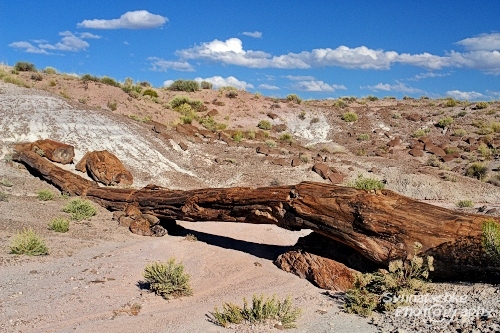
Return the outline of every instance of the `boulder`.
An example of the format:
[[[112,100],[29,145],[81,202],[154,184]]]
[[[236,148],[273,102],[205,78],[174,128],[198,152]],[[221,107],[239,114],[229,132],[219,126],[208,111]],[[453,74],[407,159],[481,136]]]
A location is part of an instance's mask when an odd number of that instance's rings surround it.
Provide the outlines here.
[[[133,181],[133,176],[116,156],[106,150],[102,151],[87,152],[75,167],[76,170],[88,173],[91,178],[106,185],[132,185]]]
[[[209,117],[214,117],[219,114],[218,110],[214,109],[211,110],[205,115]]]
[[[391,140],[387,143],[387,146],[392,147],[399,146],[401,143],[402,142],[400,138],[398,137]]]
[[[181,142],[178,143],[179,147],[184,151],[188,150],[188,148],[187,144],[181,141]]]
[[[302,164],[302,160],[299,158],[293,158],[291,164],[292,167],[296,167],[301,165]]]
[[[151,228],[150,222],[145,219],[141,217],[134,220],[130,223],[129,229],[132,233],[137,234],[143,236],[151,236],[155,233],[151,230],[150,226]]]
[[[429,149],[426,149],[428,152],[440,157],[443,157],[447,155],[445,151],[441,148],[436,146],[433,147]],[[427,148],[427,145],[426,146]]]
[[[268,113],[267,116],[272,119],[273,119],[273,120],[278,118],[279,116],[277,114],[270,112],[272,113]]]
[[[409,154],[415,157],[420,157],[424,156],[424,152],[420,149],[414,148],[409,151]]]
[[[75,155],[73,146],[55,141],[48,139],[43,140],[39,140],[31,144],[31,150],[32,150],[54,162],[57,162],[63,164],[67,164],[72,163]]]
[[[321,163],[318,162],[313,165],[312,170],[318,174],[324,179],[327,179],[329,174],[330,174],[330,170],[327,164]]]

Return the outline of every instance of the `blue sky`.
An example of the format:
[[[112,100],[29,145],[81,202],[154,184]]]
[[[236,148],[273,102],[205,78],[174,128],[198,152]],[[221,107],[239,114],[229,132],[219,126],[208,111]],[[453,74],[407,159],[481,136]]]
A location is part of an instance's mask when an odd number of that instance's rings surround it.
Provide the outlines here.
[[[451,3],[424,0],[416,1],[263,1],[259,0],[247,1],[158,1],[106,0],[96,1],[8,0],[0,2],[0,62],[11,65],[18,61],[32,61],[40,70],[50,65],[61,72],[112,77],[120,81],[130,77],[137,81],[148,81],[158,88],[180,78],[212,81],[215,86],[229,85],[270,96],[285,96],[294,92],[304,98],[336,98],[340,96],[409,96],[450,97],[473,100],[500,100],[500,4],[498,0],[484,1],[455,1]]]

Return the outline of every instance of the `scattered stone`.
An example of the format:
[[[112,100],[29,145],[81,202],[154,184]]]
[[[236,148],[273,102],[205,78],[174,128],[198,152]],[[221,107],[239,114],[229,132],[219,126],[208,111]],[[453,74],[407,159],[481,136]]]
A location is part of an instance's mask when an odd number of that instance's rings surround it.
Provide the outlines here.
[[[299,158],[293,158],[291,163],[292,167],[296,167],[301,165],[302,164],[302,160]]]
[[[179,147],[184,151],[186,151],[188,148],[187,144],[181,141],[181,142],[178,143]]]
[[[284,124],[279,124],[274,126],[273,126],[272,130],[279,133],[282,132],[286,131],[287,130],[287,126]]]
[[[320,175],[323,179],[327,179],[328,175],[329,175],[330,171],[329,167],[325,164],[321,163],[315,163],[312,168],[313,171]]]
[[[399,146],[402,142],[400,138],[398,137],[392,140],[387,143],[387,146],[392,147]]]
[[[137,234],[143,236],[151,236],[155,233],[151,230],[150,222],[145,219],[141,217],[139,217],[131,222],[129,228],[129,229],[132,233]]]
[[[443,157],[447,155],[445,151],[442,148],[435,146],[427,150],[428,152],[440,157]],[[427,149],[427,144],[426,147]]]
[[[123,211],[115,211],[114,210],[112,219],[116,221],[120,221],[119,220],[121,216],[126,216],[126,213]]]
[[[414,149],[416,148],[409,150],[409,154],[415,157],[420,157],[424,156],[424,152],[422,150],[418,149]]]
[[[151,226],[155,226],[155,225],[159,224],[160,220],[155,216],[151,214],[142,214],[141,216],[149,222]]]
[[[267,114],[268,117],[274,120],[275,118],[276,120],[279,116],[276,114],[271,112]]]
[[[331,184],[338,184],[342,183],[345,177],[345,176],[340,173],[336,172],[332,172],[332,173],[328,175],[328,179],[333,183]]]
[[[119,222],[119,226],[125,227],[129,228],[132,223],[134,220],[131,218],[124,215],[120,217],[118,221]]]
[[[212,118],[219,114],[218,110],[214,109],[211,110],[205,115]]]
[[[452,154],[446,154],[446,155],[442,157],[442,161],[445,162],[449,162],[455,159],[455,156]]]
[[[484,213],[487,214],[493,214],[497,212],[497,208],[493,208],[488,210]]]

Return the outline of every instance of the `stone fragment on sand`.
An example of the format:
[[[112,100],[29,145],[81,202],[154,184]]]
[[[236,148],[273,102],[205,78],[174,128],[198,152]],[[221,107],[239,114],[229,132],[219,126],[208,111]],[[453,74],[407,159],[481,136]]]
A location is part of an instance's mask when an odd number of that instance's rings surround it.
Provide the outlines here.
[[[421,157],[425,154],[424,153],[422,150],[414,148],[409,151],[409,154],[415,157]]]

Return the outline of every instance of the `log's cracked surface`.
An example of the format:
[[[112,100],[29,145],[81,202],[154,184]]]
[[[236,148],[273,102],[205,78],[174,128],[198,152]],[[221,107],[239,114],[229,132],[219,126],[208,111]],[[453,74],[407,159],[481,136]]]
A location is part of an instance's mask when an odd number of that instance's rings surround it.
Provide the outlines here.
[[[309,229],[350,247],[371,261],[381,266],[387,266],[390,260],[412,256],[415,242],[422,243],[422,254],[434,256],[435,271],[432,277],[439,279],[500,281],[500,267],[495,267],[485,254],[481,245],[482,226],[486,216],[458,212],[420,202],[387,190],[372,192],[322,183],[304,182],[296,185],[258,188],[212,188],[183,191],[166,189],[155,185],[149,185],[141,189],[104,188],[69,171],[64,170],[29,149],[27,145],[18,145],[15,160],[22,162],[41,175],[44,179],[70,194],[84,196],[111,210],[124,210],[130,205],[137,206],[142,212],[153,214],[160,218],[172,220],[235,222],[261,224],[274,224],[290,230]]]

